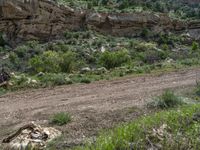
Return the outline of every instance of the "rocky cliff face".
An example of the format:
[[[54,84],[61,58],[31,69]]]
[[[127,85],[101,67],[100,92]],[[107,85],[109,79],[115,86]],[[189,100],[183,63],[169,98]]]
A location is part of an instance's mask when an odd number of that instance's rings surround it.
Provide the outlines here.
[[[28,3],[22,2],[18,0],[5,0],[4,4],[0,6],[3,13],[0,19],[0,32],[4,32],[9,40],[13,42],[12,44],[17,43],[23,40],[48,40],[52,38],[56,38],[57,36],[61,36],[64,31],[68,29],[70,30],[82,28],[83,21],[84,15],[80,12],[76,12],[69,8],[61,6],[58,6],[54,3],[47,0],[39,1],[35,1],[35,3]],[[11,11],[13,9],[15,13]]]
[[[33,15],[37,13],[39,6],[38,0],[16,0],[1,0],[0,3],[0,7],[1,17],[7,19],[22,19],[33,16]]]
[[[200,38],[196,35],[200,32],[200,21],[192,22],[183,22],[172,20],[165,14],[161,14],[157,15],[152,13],[133,13],[135,14],[122,13],[116,14],[118,13],[111,14],[101,13],[101,14],[92,12],[82,11],[76,11],[68,7],[63,6],[59,6],[53,2],[48,0],[26,0],[28,1],[20,0],[3,0],[0,4],[0,31],[6,34],[5,38],[13,44],[19,43],[20,41],[29,40],[39,40],[48,41],[48,40],[62,37],[64,32],[67,30],[79,30],[84,28],[88,28],[105,34],[111,34],[117,36],[138,36],[145,27],[155,32],[169,31],[174,32],[184,32],[186,31],[196,38]]]
[[[183,0],[181,1],[189,4],[196,4],[200,3],[200,0]]]

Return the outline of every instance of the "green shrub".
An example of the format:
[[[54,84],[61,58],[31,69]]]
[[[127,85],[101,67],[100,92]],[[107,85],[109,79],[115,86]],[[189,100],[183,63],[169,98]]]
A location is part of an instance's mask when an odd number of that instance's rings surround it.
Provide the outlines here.
[[[128,63],[130,61],[130,57],[127,50],[120,50],[122,51],[112,52],[107,51],[101,54],[100,59],[100,64],[107,68],[108,69],[109,69],[121,66],[124,64]]]
[[[66,124],[70,122],[71,120],[71,115],[67,113],[63,112],[59,112],[61,113],[54,114],[50,121],[50,123],[55,124],[61,126]]]
[[[134,40],[130,40],[132,41],[129,41],[129,48],[134,48],[134,47],[136,43]]]
[[[25,88],[36,88],[40,86],[40,83],[37,78],[33,76],[29,76],[26,74],[20,74],[12,76],[11,81],[12,84],[14,84],[10,87],[9,88],[13,90],[17,90]]]
[[[59,54],[57,52],[51,51],[47,51],[45,52],[41,55],[33,57],[30,61],[30,64],[33,69],[37,72],[47,72],[56,73],[61,71],[60,64],[61,60]]]
[[[77,57],[76,59],[76,54],[73,52],[69,51],[67,52],[63,54],[62,54],[61,58],[62,56],[62,60],[60,64],[62,71],[62,72],[66,72],[69,73],[73,71],[75,69],[76,65]]]
[[[135,46],[134,47],[137,53],[138,52],[145,52],[153,50],[155,50],[157,45],[155,43],[151,42],[145,43],[147,42],[141,42],[137,41],[136,43],[135,41]]]
[[[159,49],[155,49],[157,50],[151,50],[144,52],[142,52],[138,53],[138,55],[139,59],[143,61],[144,63],[148,64],[152,64],[157,62],[161,62],[159,61],[166,59],[168,55],[168,53],[169,52],[165,51]]]
[[[0,88],[0,96],[6,93],[7,92],[6,89],[5,89],[1,87]]]
[[[162,46],[162,50],[166,50],[164,51],[169,50],[169,46],[167,44],[163,44]]]
[[[82,83],[88,83],[86,84],[91,83],[91,80],[88,78],[83,78],[79,81]]]
[[[200,97],[200,86],[199,82],[197,83],[196,92],[195,90],[196,95]]]
[[[28,47],[24,45],[22,46],[20,46],[15,49],[15,52],[19,58],[23,58],[27,56],[26,55],[28,54]]]
[[[27,75],[22,74],[18,76],[16,76],[18,77],[14,79],[16,85],[25,85],[28,80],[29,79],[25,76]]]
[[[10,62],[15,66],[13,67],[18,67],[19,63],[20,65],[20,60],[16,53],[12,52],[9,54],[9,58]]]
[[[73,83],[71,79],[67,78],[64,74],[56,74],[48,73],[41,77],[40,78],[41,83],[45,86],[50,86],[54,85],[52,86],[58,85],[71,84]]]
[[[4,46],[6,43],[3,38],[3,33],[0,32],[0,46]]]
[[[64,53],[60,53],[53,51],[47,51],[40,55],[36,56],[30,59],[29,63],[32,68],[37,72],[45,72],[52,73],[65,72],[69,73],[73,71],[75,69],[75,65],[77,60],[76,58],[76,54],[74,52],[68,51]]]
[[[181,105],[185,104],[184,103],[182,99],[176,95],[171,91],[167,90],[168,91],[165,91],[162,95],[157,97],[154,102],[152,102],[148,105],[151,107],[153,107],[162,109],[166,109],[175,107]]]
[[[57,42],[59,43],[52,43],[48,44],[48,45],[46,49],[58,52],[65,52],[73,50],[73,47],[69,45],[68,46],[65,42],[61,41]]]
[[[193,42],[192,45],[192,50],[195,51],[199,49],[199,44],[197,42]]]
[[[1,45],[0,48],[0,53],[5,51],[5,50]]]
[[[150,30],[148,28],[144,28],[141,33],[141,35],[143,38],[147,38],[149,36],[150,32]]]

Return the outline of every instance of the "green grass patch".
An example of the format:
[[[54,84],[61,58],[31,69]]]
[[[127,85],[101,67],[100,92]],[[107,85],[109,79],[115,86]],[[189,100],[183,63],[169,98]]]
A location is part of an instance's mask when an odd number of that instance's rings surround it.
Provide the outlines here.
[[[2,88],[0,88],[0,96],[6,93],[8,91],[6,89]]]
[[[87,84],[91,83],[91,79],[87,78],[83,78],[79,81],[82,83],[86,83]]]
[[[71,120],[71,115],[65,112],[62,112],[54,114],[52,118],[50,119],[50,123],[61,126],[66,124],[70,122]]]
[[[200,123],[197,119],[193,119],[196,113],[200,113],[200,105],[199,104],[195,105],[189,105],[180,107],[180,108],[167,111],[162,111],[157,113],[153,115],[147,116],[142,117],[130,123],[124,124],[108,132],[101,133],[97,138],[96,142],[92,143],[88,143],[84,146],[74,148],[77,150],[115,150],[138,149],[142,149],[157,148],[170,150],[177,149],[198,149],[198,145],[200,144],[199,136],[200,132]]]

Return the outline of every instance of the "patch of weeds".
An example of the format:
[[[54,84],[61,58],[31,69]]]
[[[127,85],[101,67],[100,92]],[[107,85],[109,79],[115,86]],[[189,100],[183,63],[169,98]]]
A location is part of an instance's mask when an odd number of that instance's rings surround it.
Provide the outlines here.
[[[199,43],[198,43],[194,41],[192,44],[192,51],[197,51],[199,48]]]
[[[199,139],[200,124],[196,121],[194,121],[193,117],[199,110],[199,104],[195,105],[189,105],[180,107],[178,110],[176,109],[162,111],[152,115],[142,117],[137,119],[132,122],[121,125],[109,131],[104,132],[99,135],[94,143],[88,142],[85,146],[76,147],[75,150],[113,150],[120,149],[118,150],[131,149],[165,149],[166,147],[170,150],[175,149],[199,149],[196,147],[200,144]]]
[[[157,108],[161,109],[165,109],[172,108],[185,104],[182,99],[183,98],[181,98],[176,95],[175,94],[175,93],[169,90],[166,91],[161,95],[157,97],[156,97],[154,101],[148,104],[149,107]]]
[[[196,89],[195,93],[199,98],[200,96],[200,85],[198,84]]]
[[[65,140],[64,137],[65,136],[61,136],[53,140],[48,143],[46,149],[44,150],[56,150],[57,148],[58,143],[61,143],[59,142]]]
[[[199,82],[198,82],[196,87],[193,89],[191,89],[193,90],[188,93],[190,97],[199,102],[200,100],[200,86]]]
[[[64,74],[59,73],[61,74],[59,74],[50,73],[46,74],[40,78],[41,83],[45,86],[53,86],[58,85],[71,84],[73,83],[71,79],[65,76],[67,75]]]
[[[50,123],[61,126],[66,124],[70,122],[71,120],[72,119],[70,114],[65,112],[62,112],[54,114],[50,121]]]
[[[120,50],[122,51],[112,52],[107,51],[101,54],[100,59],[100,64],[108,69],[112,69],[113,68],[122,66],[124,64],[129,62],[130,61],[130,57],[127,50]]]
[[[87,83],[87,84],[91,83],[91,80],[90,79],[85,77],[86,78],[83,78],[79,81],[82,83]]]
[[[40,86],[40,84],[38,80],[35,76],[30,76],[26,74],[18,74],[20,75],[16,74],[18,75],[14,75],[11,79],[12,86],[9,87],[9,89],[13,90],[17,90],[25,88],[36,88]]]
[[[0,96],[6,93],[8,91],[6,89],[2,88],[0,88]]]

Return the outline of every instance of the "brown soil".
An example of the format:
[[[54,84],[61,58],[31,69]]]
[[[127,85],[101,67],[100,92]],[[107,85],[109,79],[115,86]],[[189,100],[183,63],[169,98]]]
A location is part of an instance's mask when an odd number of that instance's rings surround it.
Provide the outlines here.
[[[173,72],[161,75],[151,75],[140,77],[126,77],[111,81],[102,81],[89,84],[84,84],[61,86],[49,89],[49,88],[42,89],[28,90],[18,92],[10,93],[0,97],[0,140],[19,127],[29,122],[33,121],[42,125],[49,125],[48,122],[50,116],[55,113],[64,111],[70,113],[73,117],[72,122],[62,127],[55,127],[62,131],[65,138],[61,142],[59,145],[67,147],[75,144],[79,144],[86,137],[94,137],[97,133],[99,131],[104,128],[109,128],[114,126],[120,122],[126,122],[150,112],[144,108],[146,104],[152,97],[169,88],[179,90],[189,88],[195,85],[197,76],[200,74],[200,69],[191,69],[185,71]]]

